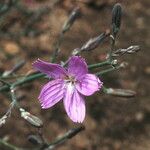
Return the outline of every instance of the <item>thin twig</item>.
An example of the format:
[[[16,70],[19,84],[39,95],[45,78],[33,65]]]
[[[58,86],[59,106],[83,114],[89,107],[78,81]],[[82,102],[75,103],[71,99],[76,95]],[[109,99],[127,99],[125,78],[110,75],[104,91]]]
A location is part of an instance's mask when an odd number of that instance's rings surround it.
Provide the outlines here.
[[[88,65],[88,69],[92,69],[104,66],[109,65],[110,65],[109,61],[105,60],[107,61],[104,61],[99,63]]]
[[[0,140],[0,146],[4,148],[4,149],[11,150],[24,150],[21,148],[19,148],[1,139]]]
[[[100,76],[111,72],[117,70],[121,68],[125,68],[127,64],[124,62],[119,65],[111,68],[105,69],[107,70],[103,70],[101,71],[96,73],[97,76]]]
[[[56,42],[54,45],[54,49],[53,54],[51,58],[51,62],[55,62],[56,58],[58,55],[60,51],[60,47],[62,43],[64,35],[67,31],[69,31],[75,21],[79,14],[79,8],[78,7],[74,9],[71,13],[68,18],[65,22],[60,33]]]
[[[73,137],[79,133],[80,132],[86,129],[85,128],[84,126],[82,126],[75,128],[71,129],[62,136],[58,138],[48,145],[48,147],[43,150],[51,150],[55,148],[57,146],[63,143],[67,140]]]

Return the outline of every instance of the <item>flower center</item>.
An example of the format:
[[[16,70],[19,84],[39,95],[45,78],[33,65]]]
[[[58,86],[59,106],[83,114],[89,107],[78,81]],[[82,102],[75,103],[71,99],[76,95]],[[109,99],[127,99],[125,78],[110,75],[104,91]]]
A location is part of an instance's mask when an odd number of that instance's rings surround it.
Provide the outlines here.
[[[76,82],[76,80],[74,76],[69,75],[67,76],[66,76],[64,80],[68,83],[69,82],[73,84],[77,83]]]

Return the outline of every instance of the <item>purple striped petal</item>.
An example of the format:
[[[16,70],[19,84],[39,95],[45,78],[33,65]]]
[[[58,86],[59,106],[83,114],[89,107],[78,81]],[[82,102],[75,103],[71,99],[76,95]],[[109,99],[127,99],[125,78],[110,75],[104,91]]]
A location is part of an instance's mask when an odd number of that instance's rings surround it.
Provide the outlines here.
[[[72,56],[69,61],[68,68],[68,73],[73,75],[78,79],[85,74],[89,73],[88,72],[88,70],[87,65],[84,59],[79,56]]]
[[[37,70],[49,76],[49,77],[56,78],[54,79],[60,78],[66,75],[66,72],[64,68],[58,64],[54,64],[43,61],[39,59],[33,63],[33,67],[37,69],[35,70]]]
[[[85,102],[83,97],[75,88],[72,84],[73,83],[68,83],[67,87],[66,88],[66,92],[63,102],[64,100],[64,106],[67,113],[67,114],[73,122],[75,122],[82,123],[85,117]]]
[[[64,96],[64,81],[60,79],[55,79],[57,80],[53,80],[49,82],[43,87],[39,96],[39,98],[41,105],[43,109],[46,109],[51,107],[61,100]]]
[[[102,83],[97,76],[96,76],[92,74],[86,74],[77,84],[76,82],[76,87],[78,91],[82,94],[86,96],[92,95],[93,94],[97,91],[102,87]]]

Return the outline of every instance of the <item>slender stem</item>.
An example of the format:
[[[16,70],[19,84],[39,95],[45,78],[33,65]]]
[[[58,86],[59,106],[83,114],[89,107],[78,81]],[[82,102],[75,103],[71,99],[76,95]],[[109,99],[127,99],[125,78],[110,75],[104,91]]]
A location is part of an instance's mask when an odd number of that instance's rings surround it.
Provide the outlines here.
[[[110,64],[108,60],[106,60],[106,61],[94,64],[88,65],[88,69],[92,69],[97,68],[102,66],[109,65]]]
[[[64,33],[62,31],[59,36],[57,41],[56,42],[53,54],[51,60],[52,63],[55,62],[56,58],[57,57],[60,50],[60,46],[62,42]]]
[[[51,143],[50,143],[46,149],[46,150],[50,150],[55,148],[56,146],[61,144],[65,142],[67,140],[73,137],[80,132],[86,129],[85,128],[84,126],[81,126],[76,128],[71,129],[62,136],[57,138]]]
[[[18,71],[20,69],[25,65],[25,61],[24,60],[19,62],[14,66],[13,67],[11,70],[5,71],[2,75],[2,77],[7,77]]]
[[[11,85],[15,87],[17,87],[15,86],[21,85],[28,82],[34,81],[34,80],[45,76],[45,74],[39,73],[33,75],[23,78],[23,79],[16,82]]]
[[[57,56],[58,56],[60,49],[61,44],[64,36],[67,31],[69,31],[73,24],[77,18],[79,14],[80,10],[79,12],[79,7],[76,7],[71,13],[68,18],[64,23],[62,27],[61,31],[55,45],[53,54],[51,60],[51,62],[55,62]]]
[[[103,92],[107,94],[107,89],[103,84],[102,88]]]
[[[20,108],[20,106],[18,102],[17,101],[16,95],[15,92],[15,86],[13,84],[10,88],[10,92],[12,101],[13,106],[12,104],[12,108],[15,106],[19,108]]]
[[[22,74],[17,75],[13,74],[12,75],[4,76],[0,76],[0,80],[6,79],[6,80],[19,78],[24,77],[26,76],[24,74],[20,75]]]
[[[104,70],[96,73],[97,76],[100,76],[107,73],[117,70],[123,67],[120,65],[118,66]]]
[[[0,140],[0,146],[4,148],[5,150],[5,148],[11,150],[24,150],[21,148],[19,148],[1,139]]]
[[[115,43],[115,36],[111,35],[110,36],[111,40],[110,38],[110,45],[109,58],[108,59],[110,63],[112,60],[112,54],[114,49]]]
[[[25,83],[30,82],[45,76],[44,74],[40,73],[36,73],[36,74],[28,76],[29,77],[24,77],[24,78],[13,83],[12,86],[17,87],[15,86],[21,85]],[[10,87],[7,85],[5,85],[0,88],[0,92],[3,91],[9,90]]]

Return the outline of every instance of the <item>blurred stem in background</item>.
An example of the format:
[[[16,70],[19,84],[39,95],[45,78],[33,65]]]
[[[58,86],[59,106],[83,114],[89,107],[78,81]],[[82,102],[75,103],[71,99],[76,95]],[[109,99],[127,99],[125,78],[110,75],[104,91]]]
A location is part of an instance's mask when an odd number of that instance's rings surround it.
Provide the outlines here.
[[[55,62],[56,61],[56,57],[57,57],[60,51],[60,47],[62,43],[64,35],[67,31],[69,31],[73,24],[76,20],[78,17],[80,13],[79,7],[76,7],[71,13],[68,18],[65,22],[60,33],[56,42],[54,45],[54,49],[53,54],[51,58],[51,62]]]

